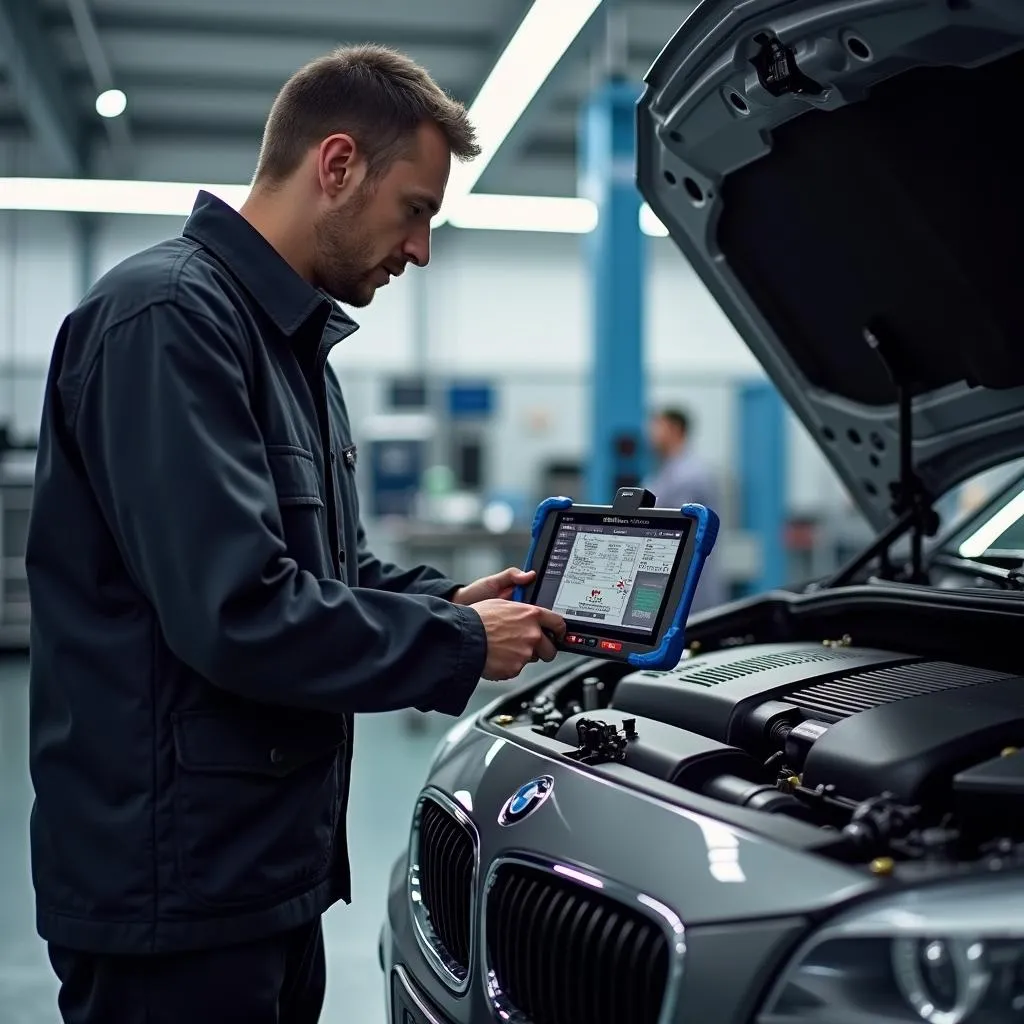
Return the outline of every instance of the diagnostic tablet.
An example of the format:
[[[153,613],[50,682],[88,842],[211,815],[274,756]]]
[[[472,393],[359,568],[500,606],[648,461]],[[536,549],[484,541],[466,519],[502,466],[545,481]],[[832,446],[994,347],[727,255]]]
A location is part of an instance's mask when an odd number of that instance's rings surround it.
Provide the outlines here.
[[[675,668],[683,654],[686,621],[703,566],[717,539],[719,520],[713,511],[701,505],[687,505],[680,509],[656,508],[654,496],[642,488],[621,488],[611,506],[576,505],[569,498],[549,498],[538,507],[533,526],[531,547],[524,568],[537,574],[533,584],[517,590],[514,599],[551,609],[566,619],[567,631],[560,649],[659,670]]]

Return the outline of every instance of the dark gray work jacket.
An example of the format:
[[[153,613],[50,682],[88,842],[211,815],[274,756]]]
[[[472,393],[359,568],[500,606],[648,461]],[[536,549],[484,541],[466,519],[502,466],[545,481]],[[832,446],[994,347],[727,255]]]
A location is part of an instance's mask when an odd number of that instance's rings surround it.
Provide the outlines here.
[[[258,937],[305,923],[350,893],[345,821],[354,713],[413,707],[461,714],[483,669],[487,642],[478,614],[449,602],[456,585],[427,567],[403,572],[367,551],[354,484],[355,450],[340,387],[326,356],[356,325],[294,272],[239,213],[202,193],[182,235],[127,259],[98,282],[59,331],[46,388],[27,560],[32,611],[31,688],[32,856],[39,934],[58,945],[99,952],[138,953],[200,948]]]

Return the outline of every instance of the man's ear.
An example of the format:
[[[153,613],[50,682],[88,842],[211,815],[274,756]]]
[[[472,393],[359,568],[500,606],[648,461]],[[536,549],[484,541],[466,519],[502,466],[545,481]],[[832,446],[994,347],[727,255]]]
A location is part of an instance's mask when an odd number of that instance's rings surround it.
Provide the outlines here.
[[[355,193],[365,176],[365,162],[355,140],[348,134],[339,133],[328,137],[322,141],[318,149],[318,176],[321,189],[329,199],[334,200]]]

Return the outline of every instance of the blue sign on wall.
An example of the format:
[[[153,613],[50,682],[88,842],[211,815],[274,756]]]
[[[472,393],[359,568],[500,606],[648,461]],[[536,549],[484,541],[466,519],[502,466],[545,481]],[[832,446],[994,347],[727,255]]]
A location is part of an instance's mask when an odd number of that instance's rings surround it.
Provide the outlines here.
[[[486,418],[492,414],[494,405],[494,392],[491,384],[481,383],[450,384],[448,391],[448,407],[450,415],[454,418]]]

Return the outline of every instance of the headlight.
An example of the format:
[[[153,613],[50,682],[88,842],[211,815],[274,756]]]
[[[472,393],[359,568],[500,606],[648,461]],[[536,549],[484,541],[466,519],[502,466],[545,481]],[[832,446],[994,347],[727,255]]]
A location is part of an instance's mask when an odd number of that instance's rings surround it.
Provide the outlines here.
[[[911,1024],[922,1021],[932,1024],[1024,1024],[1024,875],[1009,872],[1004,876],[920,888],[868,903],[830,922],[807,942],[784,971],[759,1018],[760,1024]]]

